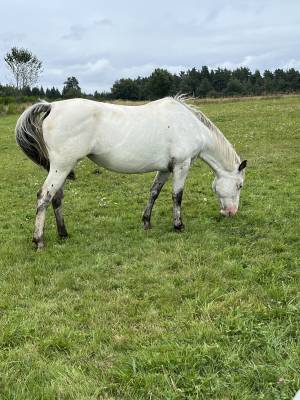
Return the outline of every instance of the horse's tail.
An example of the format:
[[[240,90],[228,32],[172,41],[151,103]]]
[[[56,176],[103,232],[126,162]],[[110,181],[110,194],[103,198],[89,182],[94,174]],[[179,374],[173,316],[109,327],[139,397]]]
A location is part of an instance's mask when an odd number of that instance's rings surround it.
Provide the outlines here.
[[[48,170],[49,170],[50,166],[48,151],[44,140],[42,126],[43,121],[49,114],[51,110],[51,104],[46,102],[40,102],[26,109],[19,118],[17,122],[15,131],[16,135],[16,141],[22,150],[32,161]]]
[[[16,135],[16,141],[24,153],[34,162],[49,171],[50,167],[50,164],[48,152],[43,135],[42,124],[51,111],[51,104],[45,101],[44,102],[40,102],[26,109],[20,117],[17,122],[15,131]],[[75,174],[72,169],[67,178],[72,180],[75,179]]]

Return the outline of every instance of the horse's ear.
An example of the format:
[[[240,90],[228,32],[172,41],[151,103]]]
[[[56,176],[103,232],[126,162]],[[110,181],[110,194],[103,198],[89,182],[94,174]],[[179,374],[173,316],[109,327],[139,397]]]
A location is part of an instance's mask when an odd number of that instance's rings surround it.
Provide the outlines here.
[[[247,160],[243,160],[245,161],[242,161],[238,168],[239,173],[240,172],[245,168],[246,168],[247,164]]]

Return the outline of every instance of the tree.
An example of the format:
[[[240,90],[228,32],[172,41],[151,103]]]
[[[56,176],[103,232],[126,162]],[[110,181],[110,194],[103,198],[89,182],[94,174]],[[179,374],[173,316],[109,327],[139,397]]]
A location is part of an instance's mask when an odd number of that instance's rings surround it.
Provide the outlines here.
[[[228,82],[225,93],[230,96],[234,95],[238,95],[243,94],[244,90],[244,88],[242,84],[238,79],[232,78]]]
[[[61,98],[61,95],[58,89],[54,87],[50,88],[52,89],[47,88],[46,91],[46,97],[51,100],[55,100]]]
[[[43,88],[41,85],[40,90],[40,95],[41,97],[45,97],[45,93]]]
[[[133,81],[138,85],[139,91],[139,100],[146,100],[150,98],[149,90],[149,77],[139,77]]]
[[[93,95],[94,99],[99,100],[103,100],[107,99],[107,100],[112,98],[111,92],[100,92],[100,93],[96,90]]]
[[[249,68],[247,67],[240,67],[238,68],[232,72],[232,78],[237,79],[242,83],[245,83],[249,80],[251,76],[251,72]]]
[[[148,92],[150,99],[157,99],[165,97],[169,95],[173,84],[173,77],[171,73],[166,70],[157,68],[154,72],[153,72],[149,78],[149,80],[147,86]]]
[[[34,55],[27,49],[14,47],[5,55],[4,60],[8,68],[11,72],[13,74],[17,90],[21,90],[27,87],[31,87],[37,82],[42,71],[42,62]]]
[[[115,82],[111,90],[113,98],[118,99],[131,100],[135,100],[139,99],[139,87],[136,81],[133,80],[129,78],[127,79],[121,79]]]
[[[265,70],[263,76],[264,84],[264,88],[267,93],[271,93],[274,92],[275,89],[274,76],[272,72],[268,70]]]
[[[286,75],[283,69],[276,69],[274,72],[274,77],[275,87],[277,92],[282,92],[286,91],[288,85],[287,84],[286,79]]]
[[[201,73],[194,68],[190,70],[189,70],[185,73],[182,74],[182,78],[180,87],[180,91],[183,93],[188,94],[195,95],[200,84],[201,80]]]
[[[40,89],[37,87],[33,87],[31,91],[31,95],[37,97],[39,97],[41,94]]]
[[[213,87],[208,78],[203,78],[197,90],[196,95],[202,97],[206,97],[208,93],[212,91]]]
[[[214,89],[218,92],[223,92],[227,86],[228,83],[231,77],[231,71],[224,69],[218,68],[218,69],[214,71],[213,78],[213,85]]]
[[[201,79],[207,79],[209,82],[211,79],[211,75],[209,70],[207,66],[202,66],[200,74],[201,75]]]
[[[293,92],[294,91],[298,91],[300,88],[300,75],[298,70],[297,72],[294,68],[290,68],[292,69],[287,70],[285,74],[286,77],[287,87],[288,90]]]
[[[260,95],[263,91],[264,87],[263,86],[263,79],[259,71],[260,70],[256,70],[254,74],[251,76],[250,80],[252,84],[252,90],[253,94],[258,95]]]
[[[23,88],[22,91],[22,95],[27,96],[31,96],[32,94],[32,92],[29,86],[27,86]]]
[[[81,95],[81,89],[79,85],[79,83],[76,77],[72,76],[73,77],[68,77],[66,81],[64,83],[64,88],[63,86],[62,94],[63,98],[73,98],[80,97]]]

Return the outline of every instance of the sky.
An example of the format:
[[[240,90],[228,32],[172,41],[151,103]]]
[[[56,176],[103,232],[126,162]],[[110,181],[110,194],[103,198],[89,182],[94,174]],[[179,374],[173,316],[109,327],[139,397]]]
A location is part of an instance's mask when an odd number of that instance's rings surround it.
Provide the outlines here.
[[[117,79],[130,77],[147,76],[157,67],[165,68],[174,73],[194,67],[199,68],[203,65],[213,68],[224,67],[231,69],[241,66],[246,66],[253,70],[300,68],[300,0],[238,0],[213,0],[209,1],[195,0],[153,0],[145,2],[141,0],[105,0],[38,0],[0,0],[1,10],[0,39],[0,83],[13,83],[12,78],[3,60],[5,54],[14,46],[27,48],[43,62],[43,71],[39,83],[45,87],[55,86],[61,89],[67,76],[76,76],[82,89],[87,92],[108,91]]]

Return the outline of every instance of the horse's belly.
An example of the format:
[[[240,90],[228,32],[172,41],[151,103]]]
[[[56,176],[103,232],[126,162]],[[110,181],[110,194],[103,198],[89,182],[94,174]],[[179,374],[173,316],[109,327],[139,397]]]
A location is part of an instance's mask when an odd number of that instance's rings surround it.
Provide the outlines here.
[[[114,156],[110,154],[101,153],[99,154],[90,154],[88,157],[94,162],[100,166],[113,171],[123,173],[142,173],[154,171],[163,171],[168,169],[168,162],[165,160],[156,158],[151,160],[146,158],[133,157],[132,155],[122,156]]]

